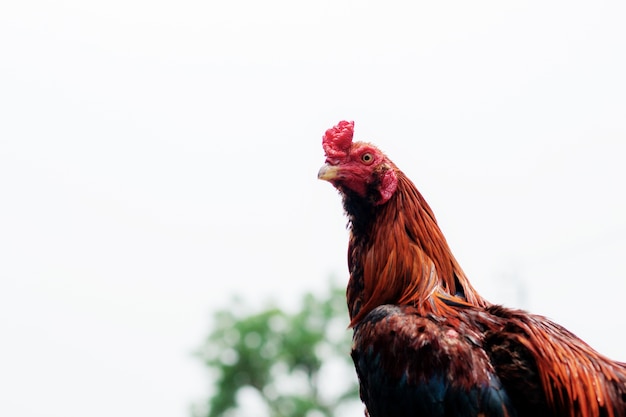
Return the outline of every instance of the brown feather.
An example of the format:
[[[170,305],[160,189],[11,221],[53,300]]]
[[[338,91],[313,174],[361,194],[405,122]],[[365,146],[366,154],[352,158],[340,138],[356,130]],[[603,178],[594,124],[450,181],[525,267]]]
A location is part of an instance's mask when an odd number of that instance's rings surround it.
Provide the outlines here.
[[[355,324],[374,308],[383,304],[414,305],[425,313],[430,312],[434,306],[426,302],[436,294],[443,298],[454,299],[458,302],[484,307],[490,305],[473,287],[453,255],[430,207],[414,185],[402,172],[397,170],[398,186],[395,196],[384,205],[375,208],[376,223],[368,233],[352,234],[349,246],[349,266],[351,274],[351,281],[348,287],[348,303],[351,314],[351,325]],[[439,302],[435,299],[436,307],[446,310],[445,304]]]
[[[487,311],[507,320],[508,331],[515,334],[516,341],[527,349],[535,359],[548,403],[563,415],[586,417],[605,416],[626,416],[626,364],[611,360],[600,354],[579,338],[561,326],[541,316],[533,315],[523,311],[506,309],[495,306]]]

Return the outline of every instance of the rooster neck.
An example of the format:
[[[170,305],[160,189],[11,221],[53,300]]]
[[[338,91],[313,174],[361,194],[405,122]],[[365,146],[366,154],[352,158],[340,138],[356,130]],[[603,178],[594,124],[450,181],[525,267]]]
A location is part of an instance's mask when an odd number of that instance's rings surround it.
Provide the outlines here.
[[[348,255],[350,280],[347,291],[349,309],[353,325],[373,309],[382,304],[413,305],[425,313],[435,313],[443,298],[480,306],[488,304],[471,286],[451,252],[430,208],[415,186],[402,172],[398,171],[398,189],[387,203],[377,206],[358,196],[344,194],[344,206],[348,215],[351,234]]]

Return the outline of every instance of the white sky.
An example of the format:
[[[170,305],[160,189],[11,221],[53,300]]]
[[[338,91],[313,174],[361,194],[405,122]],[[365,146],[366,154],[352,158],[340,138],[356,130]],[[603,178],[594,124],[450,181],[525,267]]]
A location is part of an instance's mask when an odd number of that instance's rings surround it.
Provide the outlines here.
[[[621,1],[553,2],[251,1],[72,1],[4,1],[0,12],[0,415],[18,417],[188,416],[190,402],[205,398],[208,384],[202,366],[190,356],[208,334],[210,313],[238,293],[255,306],[270,296],[291,308],[304,290],[323,288],[332,273],[345,282],[346,230],[339,197],[331,186],[315,179],[323,159],[322,132],[342,118],[356,121],[356,138],[375,142],[415,181],[433,207],[453,249],[478,289],[492,301],[523,307],[556,319],[611,357],[626,360],[623,350],[623,297],[626,274],[626,3]]]

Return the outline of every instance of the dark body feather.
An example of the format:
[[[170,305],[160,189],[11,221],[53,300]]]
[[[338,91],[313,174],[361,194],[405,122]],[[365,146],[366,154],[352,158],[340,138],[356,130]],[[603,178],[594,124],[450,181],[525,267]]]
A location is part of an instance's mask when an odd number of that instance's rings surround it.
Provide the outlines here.
[[[510,401],[486,353],[481,347],[483,335],[474,325],[468,326],[465,321],[473,321],[469,314],[463,321],[451,321],[431,315],[423,318],[414,307],[383,305],[372,310],[354,329],[354,343],[352,355],[360,382],[362,400],[367,405],[370,417],[403,417],[426,416],[440,417],[449,416],[469,417],[482,415],[503,417],[515,415]]]

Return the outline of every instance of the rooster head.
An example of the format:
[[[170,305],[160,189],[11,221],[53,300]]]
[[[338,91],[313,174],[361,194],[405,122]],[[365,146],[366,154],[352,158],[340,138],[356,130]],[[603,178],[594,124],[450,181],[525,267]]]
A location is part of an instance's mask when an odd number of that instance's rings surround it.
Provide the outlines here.
[[[397,187],[396,167],[383,152],[371,144],[363,142],[353,142],[354,122],[342,121],[325,132],[322,143],[326,158],[326,162],[319,171],[317,178],[328,181],[340,191],[345,197],[354,195],[378,205],[386,203],[393,195]]]

